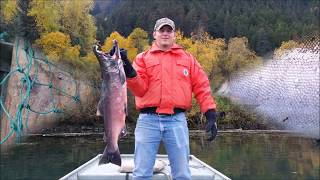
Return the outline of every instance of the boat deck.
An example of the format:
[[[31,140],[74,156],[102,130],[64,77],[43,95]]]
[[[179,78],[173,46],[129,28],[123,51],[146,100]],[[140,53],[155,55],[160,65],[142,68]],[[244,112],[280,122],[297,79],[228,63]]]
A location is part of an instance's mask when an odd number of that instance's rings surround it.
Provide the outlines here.
[[[63,177],[59,180],[100,180],[104,179],[123,180],[132,180],[132,168],[123,172],[123,165],[128,167],[133,166],[133,154],[121,154],[122,160],[122,167],[115,165],[110,163],[98,166],[98,164],[101,154],[100,154],[95,157],[81,166],[76,169]],[[229,180],[229,178],[192,155],[190,155],[190,159],[189,164],[191,172],[192,179],[199,180]],[[154,173],[153,180],[166,180],[171,179],[170,172],[169,160],[167,155],[157,155],[156,164],[161,162],[162,166],[162,170],[156,173]]]

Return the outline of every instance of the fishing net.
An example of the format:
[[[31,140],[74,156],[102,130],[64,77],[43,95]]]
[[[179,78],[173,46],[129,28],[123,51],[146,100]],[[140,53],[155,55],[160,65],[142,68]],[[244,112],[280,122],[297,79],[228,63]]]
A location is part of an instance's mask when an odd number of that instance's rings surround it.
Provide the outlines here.
[[[264,116],[270,123],[291,131],[314,138],[320,138],[319,115],[320,104],[319,99],[319,62],[319,57],[320,51],[318,35],[313,35],[299,41],[299,45],[292,49],[286,51],[279,56],[276,56],[271,59],[265,60],[264,65],[256,69],[240,72],[234,75],[229,82],[226,82],[218,92],[220,95],[229,97],[235,102],[247,108]]]

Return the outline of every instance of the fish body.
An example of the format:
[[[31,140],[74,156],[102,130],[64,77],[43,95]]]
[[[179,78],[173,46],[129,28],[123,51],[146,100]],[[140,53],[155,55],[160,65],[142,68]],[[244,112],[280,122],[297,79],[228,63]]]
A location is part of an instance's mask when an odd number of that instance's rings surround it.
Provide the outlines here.
[[[112,163],[121,166],[121,160],[120,153],[118,145],[118,139],[125,135],[125,119],[127,112],[127,87],[125,79],[125,73],[123,67],[123,63],[121,59],[120,60],[119,48],[116,48],[116,55],[112,56],[103,52],[98,50],[96,45],[93,50],[99,62],[101,71],[102,82],[100,99],[98,104],[97,111],[97,115],[102,117],[104,121],[104,140],[106,144],[103,154],[99,162],[99,165],[111,162]]]

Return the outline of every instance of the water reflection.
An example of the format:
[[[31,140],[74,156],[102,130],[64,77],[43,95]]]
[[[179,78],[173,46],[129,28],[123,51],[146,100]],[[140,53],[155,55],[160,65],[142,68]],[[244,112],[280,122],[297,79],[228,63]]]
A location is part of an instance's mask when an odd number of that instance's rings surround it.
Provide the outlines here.
[[[193,140],[191,146],[192,153],[196,155],[201,159],[230,177],[234,179],[319,179],[319,157],[320,153],[319,148],[314,140],[283,135],[257,134],[252,134],[246,135],[242,134],[224,135],[223,137],[219,137],[215,143],[205,144],[204,148],[198,148],[202,145],[199,141]]]
[[[220,135],[215,142],[211,143],[206,142],[202,137],[195,138],[190,140],[191,153],[195,155],[200,159],[233,179],[319,179],[319,170],[320,172],[319,159],[320,151],[319,146],[314,140],[286,135],[272,134],[234,134],[228,134]],[[25,144],[15,146],[8,151],[1,153],[1,179],[56,179],[66,174],[103,151],[104,145],[100,136],[91,136],[89,137],[67,137],[63,138],[35,137],[29,138]],[[133,153],[134,147],[134,141],[131,137],[120,142],[121,153]],[[162,145],[158,153],[166,153]]]

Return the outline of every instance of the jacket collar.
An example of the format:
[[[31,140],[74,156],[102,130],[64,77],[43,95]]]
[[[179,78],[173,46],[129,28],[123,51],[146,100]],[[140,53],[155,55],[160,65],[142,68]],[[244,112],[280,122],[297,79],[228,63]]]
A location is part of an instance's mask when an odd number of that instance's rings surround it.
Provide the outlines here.
[[[150,51],[151,53],[161,51],[159,52],[163,51],[154,43],[153,43],[150,49]],[[172,47],[166,51],[169,51],[167,52],[172,51],[170,52],[175,52],[175,50],[183,49],[182,48],[182,47],[175,43],[174,43]]]

